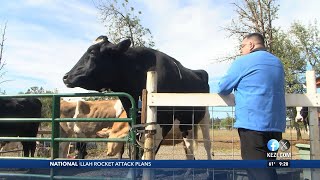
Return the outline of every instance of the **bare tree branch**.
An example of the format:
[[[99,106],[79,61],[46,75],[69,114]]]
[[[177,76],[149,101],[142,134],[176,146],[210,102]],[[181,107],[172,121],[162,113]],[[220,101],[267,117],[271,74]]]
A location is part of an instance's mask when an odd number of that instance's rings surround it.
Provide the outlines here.
[[[240,55],[232,55],[230,56],[220,57],[212,59],[209,60],[213,62],[215,63],[218,63],[228,61],[232,61],[233,60],[238,56]]]
[[[3,29],[2,35],[1,38],[2,36],[0,47],[0,64],[4,62],[2,62],[3,55],[4,43],[6,39],[5,38],[6,29],[7,25],[7,22],[6,22]],[[0,70],[1,70],[3,66],[1,66]]]
[[[123,38],[130,38],[132,46],[144,46],[153,47],[154,45],[152,38],[153,37],[150,30],[146,28],[141,25],[138,15],[142,14],[139,10],[137,16],[135,9],[129,5],[129,0],[101,0],[95,4],[96,8],[101,12],[101,19],[102,21],[108,29],[107,35],[113,43],[117,43]],[[148,39],[148,42],[147,42],[143,39]]]
[[[4,44],[6,39],[5,37],[7,25],[7,21],[4,25],[3,30],[0,31],[2,31],[0,44],[0,71],[1,71],[0,75],[0,79],[4,79],[3,78],[6,73],[7,72],[3,70],[5,65],[6,65],[4,58],[3,60]],[[1,84],[8,81],[10,80],[1,80],[0,83]],[[2,91],[0,88],[0,94],[5,94],[5,91]]]

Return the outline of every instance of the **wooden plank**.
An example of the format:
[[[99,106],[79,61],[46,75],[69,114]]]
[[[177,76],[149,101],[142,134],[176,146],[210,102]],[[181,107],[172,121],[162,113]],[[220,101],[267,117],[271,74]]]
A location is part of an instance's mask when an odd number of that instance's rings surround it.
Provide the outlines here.
[[[234,96],[235,95],[231,94],[227,96],[223,96],[218,94],[208,93],[148,93],[147,102],[148,106],[217,106],[221,107],[234,106],[235,102],[234,101]],[[286,102],[286,106],[289,107],[303,106],[312,107],[320,107],[320,94],[285,94]]]

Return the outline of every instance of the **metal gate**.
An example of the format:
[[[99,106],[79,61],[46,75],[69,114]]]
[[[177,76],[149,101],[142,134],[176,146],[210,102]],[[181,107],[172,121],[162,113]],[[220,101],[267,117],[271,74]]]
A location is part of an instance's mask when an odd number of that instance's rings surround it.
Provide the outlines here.
[[[126,142],[130,144],[132,152],[131,153],[131,158],[136,158],[135,145],[136,139],[134,131],[130,131],[129,135],[125,138],[112,138],[108,139],[104,138],[60,138],[60,129],[59,122],[99,122],[103,121],[124,122],[129,122],[132,128],[135,125],[137,116],[137,110],[135,102],[132,96],[126,93],[120,92],[114,93],[84,93],[62,94],[32,94],[10,95],[1,95],[0,98],[17,98],[36,97],[38,98],[43,97],[52,98],[52,118],[0,118],[0,122],[4,123],[7,122],[15,122],[19,123],[28,122],[51,122],[52,128],[52,133],[51,138],[25,137],[0,137],[0,141],[38,141],[51,142],[50,150],[51,152],[51,158],[41,158],[19,157],[10,157],[9,159],[26,159],[49,160],[54,160],[58,158],[59,154],[59,142]],[[128,112],[129,117],[125,118],[60,118],[60,99],[63,97],[92,97],[95,96],[104,96],[115,97],[113,96],[129,98],[131,105],[130,112]],[[0,173],[0,177],[22,177],[39,178],[62,179],[93,179],[105,179],[105,177],[95,177],[63,176],[56,176],[54,168],[51,168],[50,175],[36,174],[27,174],[5,173]],[[7,157],[0,157],[0,159],[9,158]]]

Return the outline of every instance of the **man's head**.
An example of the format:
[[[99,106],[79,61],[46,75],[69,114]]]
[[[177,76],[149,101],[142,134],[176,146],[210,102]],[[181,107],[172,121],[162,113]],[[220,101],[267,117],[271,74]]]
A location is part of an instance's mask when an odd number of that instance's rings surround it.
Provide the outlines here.
[[[242,42],[240,47],[240,51],[241,55],[245,55],[248,54],[254,50],[258,48],[265,48],[264,42],[264,38],[261,34],[257,33],[251,33],[244,37],[243,41]]]

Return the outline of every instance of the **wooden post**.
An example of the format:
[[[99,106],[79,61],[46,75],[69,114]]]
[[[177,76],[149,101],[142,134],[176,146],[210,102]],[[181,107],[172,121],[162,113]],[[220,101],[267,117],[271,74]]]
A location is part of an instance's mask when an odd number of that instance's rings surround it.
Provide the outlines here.
[[[318,108],[314,107],[309,107],[309,126],[310,146],[310,159],[313,160],[320,160],[320,146],[319,129],[318,112]],[[315,72],[313,71],[307,71],[306,74],[307,94],[316,94],[316,85]],[[318,169],[311,169],[311,179],[320,179],[320,170]]]
[[[145,124],[146,122],[146,120],[147,116],[146,118],[147,110],[147,90],[145,89],[143,89],[142,94],[142,100],[141,115],[141,124]]]
[[[148,105],[147,106],[147,121],[146,123],[148,124],[145,129],[145,149],[144,156],[145,160],[150,160],[154,159],[154,154],[153,150],[154,146],[154,136],[156,132],[156,126],[157,118],[156,120],[157,114],[157,109],[156,107],[152,107]],[[149,93],[153,93],[157,92],[157,75],[155,71],[149,71],[147,74],[147,85],[146,85],[148,94]]]
[[[145,129],[144,156],[144,160],[154,160],[155,156],[154,153],[154,137],[156,133],[157,111],[157,107],[147,105],[147,119],[146,121],[147,125]],[[148,72],[147,73],[147,80],[146,85],[147,93],[153,93],[157,92],[157,73],[154,71],[150,71]],[[143,175],[142,179],[145,180],[150,180],[154,179],[154,174],[152,169],[143,169]]]

